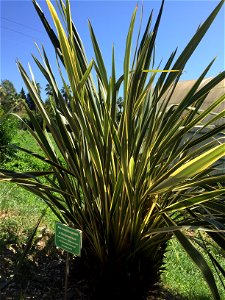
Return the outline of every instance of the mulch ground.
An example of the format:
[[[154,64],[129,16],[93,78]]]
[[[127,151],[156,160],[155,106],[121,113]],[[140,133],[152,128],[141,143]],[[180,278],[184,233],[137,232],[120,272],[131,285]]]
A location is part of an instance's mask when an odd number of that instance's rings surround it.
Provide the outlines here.
[[[16,268],[16,264],[21,256],[21,250],[17,245],[13,244],[5,246],[0,249],[0,300],[20,300],[24,299],[47,300],[61,300],[65,299],[65,260],[66,256],[65,252],[55,248],[53,239],[44,237],[36,243],[28,254],[19,268]],[[91,298],[87,281],[75,276],[74,277],[74,270],[71,277],[70,275],[67,290],[67,300],[90,300]],[[162,299],[169,300],[177,300],[182,298],[173,296],[167,291],[161,290],[160,295],[150,296],[149,295],[148,300]]]

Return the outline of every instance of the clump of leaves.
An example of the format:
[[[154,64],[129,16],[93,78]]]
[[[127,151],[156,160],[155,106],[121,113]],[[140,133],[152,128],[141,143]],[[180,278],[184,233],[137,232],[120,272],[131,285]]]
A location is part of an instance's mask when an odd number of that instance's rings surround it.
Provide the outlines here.
[[[3,110],[0,109],[0,163],[2,163],[8,161],[13,157],[15,150],[14,150],[8,146],[12,141],[13,137],[18,129],[18,120],[14,117],[10,115],[6,115]]]
[[[58,7],[63,20],[62,23],[52,3],[47,0],[47,4],[56,28],[56,34],[52,29],[36,1],[32,1],[56,51],[58,66],[67,96],[66,101],[58,87],[45,50],[41,52],[43,63],[34,56],[34,60],[51,87],[53,93],[51,118],[44,106],[35,83],[27,74],[22,65],[18,61],[18,68],[37,108],[44,121],[42,128],[33,113],[27,108],[34,130],[28,126],[28,129],[43,150],[44,157],[24,149],[27,153],[44,161],[52,167],[51,171],[19,173],[1,170],[1,180],[10,180],[43,198],[61,221],[83,231],[83,243],[82,260],[90,272],[96,298],[138,299],[154,288],[159,279],[163,258],[168,240],[174,235],[195,264],[199,267],[215,299],[219,299],[219,295],[211,269],[188,235],[189,229],[205,231],[220,247],[224,248],[225,208],[224,200],[225,190],[221,184],[225,178],[225,174],[215,175],[212,165],[225,155],[225,145],[215,139],[209,141],[216,133],[225,129],[225,124],[213,126],[215,120],[221,118],[223,113],[207,120],[208,115],[225,100],[225,94],[216,100],[204,111],[199,110],[209,92],[225,78],[225,72],[222,72],[202,87],[201,83],[215,60],[207,66],[190,90],[182,96],[178,105],[170,107],[170,99],[187,62],[220,10],[224,1],[220,2],[201,26],[176,60],[176,51],[172,53],[157,79],[154,61],[155,43],[164,5],[163,1],[153,28],[151,13],[143,37],[138,41],[136,50],[131,58],[131,49],[137,9],[133,13],[127,35],[123,74],[117,79],[113,48],[112,51],[112,69],[109,77],[93,28],[89,22],[90,33],[96,58],[88,62],[82,42],[72,20],[69,1],[58,1]],[[205,127],[210,129],[199,138],[194,139],[186,134],[194,127],[200,134]],[[117,101],[120,88],[123,90],[123,108],[118,119],[117,110]],[[63,77],[60,67],[65,69],[68,78]],[[40,183],[39,177],[45,177],[47,184]],[[92,78],[92,72],[96,72],[97,84]]]

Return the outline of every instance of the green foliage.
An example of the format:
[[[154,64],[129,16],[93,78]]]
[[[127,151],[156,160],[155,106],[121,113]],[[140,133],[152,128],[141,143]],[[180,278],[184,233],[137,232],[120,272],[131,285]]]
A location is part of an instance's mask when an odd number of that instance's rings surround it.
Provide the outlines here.
[[[5,116],[2,110],[2,115],[0,110],[0,112],[0,163],[2,163],[10,160],[10,159],[14,154],[15,152],[16,151],[9,147],[9,146],[18,128],[18,120],[14,117],[16,116]]]
[[[28,238],[30,233],[44,208],[46,208],[46,205],[43,200],[31,193],[27,192],[23,189],[19,187],[14,184],[4,183],[0,183],[0,214],[1,218],[0,227],[0,236],[1,246],[16,243],[21,246]],[[54,229],[54,222],[56,219],[52,213],[49,210],[41,224],[47,226],[52,230]]]
[[[30,94],[28,93],[26,96],[26,102],[30,110],[34,110],[35,112],[36,108],[35,104]]]
[[[176,240],[172,239],[169,243],[168,250],[166,254],[165,261],[166,270],[162,275],[162,281],[164,285],[167,289],[171,290],[173,295],[179,294],[182,298],[190,300],[202,299],[207,300],[211,299],[210,291],[205,281],[201,277],[200,271],[192,264],[190,259],[187,257],[185,252]],[[225,253],[221,252],[215,244],[210,246],[210,250],[214,255],[224,269],[225,269],[225,262],[224,258]],[[216,281],[220,292],[221,299],[225,299],[224,294],[224,282],[223,278],[219,278],[218,274],[215,274]],[[211,262],[209,257],[198,247],[199,251],[201,251],[211,268],[213,268],[212,262]]]
[[[7,112],[16,108],[17,103],[17,96],[16,90],[12,82],[8,80],[2,80],[0,86],[0,100],[1,108],[6,112]]]
[[[16,185],[1,183],[0,186],[0,213],[1,217],[0,228],[0,251],[3,246],[11,247],[11,246],[19,250],[19,246],[23,245],[27,241],[31,231],[42,211],[45,205],[41,199],[17,186]],[[194,300],[203,295],[205,300],[211,298],[210,292],[200,275],[198,269],[194,267],[182,248],[173,238],[169,243],[168,251],[166,253],[165,263],[166,269],[162,276],[162,285],[171,291],[173,295],[180,295],[186,299],[190,299]],[[41,228],[48,228],[54,233],[55,217],[49,210],[41,224]],[[216,254],[223,267],[224,263],[223,253],[219,254],[217,250]],[[223,295],[223,289],[218,279],[216,277],[221,295]],[[33,149],[37,150],[33,144]],[[41,234],[39,230],[38,235]]]
[[[36,142],[32,137],[27,130],[17,130],[17,131],[12,137],[11,142],[15,147],[11,148],[11,149],[14,153],[13,159],[9,160],[10,161],[5,162],[5,168],[9,169],[14,171],[21,172],[36,170],[45,170],[49,169],[49,165],[45,163],[39,159],[27,154],[27,153],[21,151],[16,147],[26,148],[31,151],[33,151],[39,155],[43,155],[42,151]]]
[[[26,95],[24,89],[22,88],[19,94],[20,98],[26,101]]]
[[[50,170],[22,172],[24,173],[1,170],[1,180],[14,182],[42,198],[61,221],[83,231],[83,245],[82,260],[92,276],[93,290],[96,298],[121,299],[128,298],[139,299],[158,282],[167,243],[174,235],[194,263],[200,270],[210,289],[214,299],[220,299],[213,274],[209,265],[188,234],[190,230],[205,231],[221,248],[225,248],[225,237],[222,231],[225,227],[225,205],[224,200],[225,190],[222,186],[225,174],[215,175],[213,164],[225,155],[225,145],[215,139],[210,143],[208,137],[215,137],[216,132],[225,130],[225,124],[212,127],[213,119],[205,121],[207,116],[224,101],[225,95],[216,100],[204,111],[199,110],[208,93],[225,78],[224,71],[203,86],[201,84],[214,60],[205,69],[190,91],[181,98],[177,106],[170,107],[169,100],[189,58],[200,42],[223,5],[222,0],[202,25],[175,61],[176,51],[172,53],[157,80],[156,75],[158,71],[154,65],[155,42],[163,9],[163,1],[155,25],[151,28],[151,15],[142,39],[136,43],[137,48],[132,58],[131,49],[137,9],[133,13],[127,35],[123,74],[117,80],[113,48],[112,53],[112,70],[109,78],[93,28],[88,24],[96,58],[88,62],[83,46],[72,20],[69,1],[59,3],[62,24],[52,3],[46,0],[57,32],[56,36],[37,3],[33,2],[67,75],[65,79],[60,71],[67,100],[57,85],[46,54],[43,48],[42,62],[33,56],[34,60],[53,91],[51,116],[42,101],[37,86],[28,76],[22,65],[18,61],[18,68],[40,115],[43,119],[43,126],[39,125],[34,111],[26,109],[33,127],[26,126],[45,154],[39,156],[24,148],[25,153],[37,158],[49,165]],[[194,139],[186,134],[194,127],[199,132],[208,127],[208,132],[199,139]],[[116,113],[119,88],[123,88],[123,108],[119,119]],[[91,76],[95,70],[97,78],[97,86]]]

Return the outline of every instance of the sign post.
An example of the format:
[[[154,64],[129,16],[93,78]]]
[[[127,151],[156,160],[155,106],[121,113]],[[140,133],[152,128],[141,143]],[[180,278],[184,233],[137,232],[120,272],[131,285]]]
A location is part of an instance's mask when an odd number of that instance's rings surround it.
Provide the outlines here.
[[[77,256],[81,256],[82,240],[82,231],[77,229],[72,228],[59,222],[56,222],[55,231],[55,242],[56,246],[60,248]]]
[[[72,228],[59,222],[55,222],[55,242],[56,246],[66,251],[67,251],[66,264],[65,285],[65,293],[64,300],[68,299],[67,298],[67,288],[68,284],[69,268],[69,253],[71,253],[74,255],[79,256],[81,255],[82,241],[82,231],[77,229]]]

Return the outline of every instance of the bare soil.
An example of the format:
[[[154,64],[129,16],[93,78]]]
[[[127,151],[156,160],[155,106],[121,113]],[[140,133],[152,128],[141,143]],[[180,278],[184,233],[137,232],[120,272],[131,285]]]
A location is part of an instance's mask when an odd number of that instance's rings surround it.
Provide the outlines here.
[[[53,238],[44,236],[37,241],[21,264],[19,268],[17,267],[21,257],[21,249],[15,244],[6,245],[0,249],[0,300],[20,300],[24,299],[47,300],[61,300],[65,299],[65,279],[66,253],[60,250],[55,248]],[[67,292],[67,300],[88,300],[92,299],[89,287],[87,280],[82,279],[82,274],[80,274],[80,270],[75,270],[73,269],[69,277]],[[163,300],[177,300],[182,299],[172,295],[167,291],[160,289],[160,293],[153,294],[146,299],[149,300],[154,300],[158,299]]]

